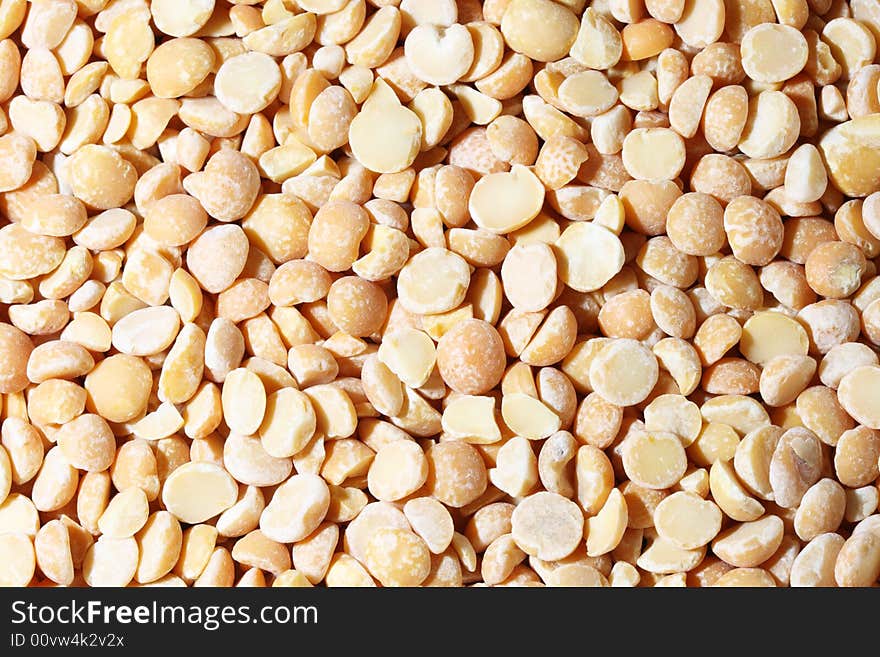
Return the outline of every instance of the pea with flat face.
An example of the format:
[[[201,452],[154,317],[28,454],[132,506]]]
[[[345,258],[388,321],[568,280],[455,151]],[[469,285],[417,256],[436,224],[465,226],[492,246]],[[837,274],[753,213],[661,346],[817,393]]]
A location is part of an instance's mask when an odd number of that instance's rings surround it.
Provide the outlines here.
[[[584,520],[583,513],[574,503],[555,493],[539,492],[524,499],[516,508],[511,518],[512,536],[517,545],[525,552],[543,560],[557,560],[568,556],[582,539]]]

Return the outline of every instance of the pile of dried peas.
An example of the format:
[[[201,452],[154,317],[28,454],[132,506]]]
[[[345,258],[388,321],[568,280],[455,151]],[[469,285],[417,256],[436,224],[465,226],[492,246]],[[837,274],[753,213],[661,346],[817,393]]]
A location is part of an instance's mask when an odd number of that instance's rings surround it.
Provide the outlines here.
[[[331,586],[871,586],[880,577],[880,359],[880,84],[879,0],[114,0],[0,0],[0,585]]]

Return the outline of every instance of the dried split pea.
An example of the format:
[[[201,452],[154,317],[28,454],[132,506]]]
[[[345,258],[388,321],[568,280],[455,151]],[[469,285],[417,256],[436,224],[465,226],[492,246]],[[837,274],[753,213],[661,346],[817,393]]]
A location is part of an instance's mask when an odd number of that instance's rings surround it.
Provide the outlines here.
[[[0,583],[17,585],[654,586],[876,585],[880,572],[877,527],[880,346],[880,174],[876,36],[880,18],[869,2],[673,0],[260,0],[215,7],[213,0],[100,2],[4,0],[0,7],[0,277]]]

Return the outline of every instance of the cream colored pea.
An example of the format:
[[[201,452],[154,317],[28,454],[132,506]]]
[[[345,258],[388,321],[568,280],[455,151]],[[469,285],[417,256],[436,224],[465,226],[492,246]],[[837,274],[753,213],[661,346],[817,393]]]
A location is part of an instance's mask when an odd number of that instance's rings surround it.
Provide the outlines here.
[[[31,207],[29,215],[22,220],[22,226],[33,233],[50,236],[65,237],[79,231],[86,222],[85,208],[80,201],[66,194],[54,194],[35,200]]]
[[[591,362],[589,378],[594,390],[608,401],[619,406],[629,406],[637,404],[647,398],[657,381],[659,374],[659,368],[656,358],[647,347],[633,339],[617,339],[603,347]]]
[[[696,549],[711,542],[721,529],[722,514],[720,510],[713,502],[704,500],[694,494],[685,492],[676,492],[662,500],[654,512],[654,524],[659,535],[682,549]]]
[[[613,233],[600,226],[584,222],[578,222],[572,224],[565,229],[555,244],[559,277],[568,286],[580,292],[589,292],[601,288],[619,272],[623,266],[625,258],[624,250],[620,239]]]
[[[283,388],[268,395],[264,417],[259,432],[263,447],[271,456],[282,458],[295,455],[305,447],[314,434],[316,426],[316,415],[309,398],[303,393],[293,388]]]
[[[791,78],[801,71],[807,62],[808,52],[807,42],[800,31],[790,26],[764,23],[749,30],[742,39],[741,47],[743,68],[748,76],[757,82],[770,83],[782,82]]]
[[[504,534],[510,533],[510,518],[515,506],[512,504],[497,502],[485,506],[475,512],[469,521],[465,530],[468,540],[475,550],[483,551],[494,540]]]
[[[332,485],[338,485],[353,477],[360,477],[366,474],[375,457],[374,452],[364,444],[352,439],[343,439],[330,442],[327,446],[324,462],[321,468],[321,476]]]
[[[770,462],[779,439],[783,432],[782,428],[771,426],[767,426],[750,431],[736,446],[733,464],[737,476],[750,491],[763,499],[771,499],[773,490],[769,480]]]
[[[682,40],[691,47],[702,48],[718,40],[724,28],[725,22],[725,6],[722,0],[707,0],[703,3],[696,0],[686,0],[680,19],[674,25],[675,31]]]
[[[578,443],[568,431],[560,431],[555,433],[544,443],[539,454],[538,466],[540,479],[546,490],[569,497],[575,493],[575,473],[574,468]]]
[[[43,461],[44,449],[41,437],[35,428],[20,418],[9,416],[2,422],[2,444],[9,459],[11,483],[20,485],[29,481],[36,475]]]
[[[243,335],[236,325],[228,319],[218,317],[212,321],[207,333],[204,354],[204,363],[209,374],[208,378],[221,383],[228,374],[240,364],[244,354],[245,346]]]
[[[36,156],[36,143],[29,137],[16,133],[0,136],[0,159],[4,164],[4,173],[0,178],[0,189],[6,192],[17,189],[26,183],[30,177]]]
[[[787,508],[797,507],[809,487],[819,480],[822,456],[821,443],[813,432],[801,427],[795,427],[785,432],[780,438],[770,463],[769,478],[774,494],[776,503]]]
[[[140,555],[138,566],[135,575],[135,580],[141,584],[155,582],[159,580],[170,572],[178,560],[182,546],[182,533],[179,521],[169,512],[160,510],[152,514],[143,528],[136,537]]]
[[[75,495],[79,477],[77,470],[69,463],[60,447],[53,447],[47,451],[40,469],[34,480],[30,498],[37,509],[44,512],[57,510],[66,505]]]
[[[759,279],[751,267],[741,262],[732,256],[727,256],[712,264],[706,274],[704,282],[708,292],[716,301],[724,306],[737,309],[757,310],[762,302],[762,290]]]
[[[685,157],[684,142],[678,134],[668,128],[637,128],[628,134],[623,143],[622,155],[624,167],[633,178],[654,181],[671,180],[677,177],[684,165]]]
[[[85,391],[81,386],[69,381],[51,379],[33,387],[28,395],[28,414],[32,422],[38,425],[51,424],[63,424],[72,420],[80,415],[84,410],[86,395]]]
[[[325,297],[329,291],[332,281],[326,269],[317,263],[306,260],[290,260],[278,267],[272,275],[269,284],[268,294],[271,302],[277,306],[286,306],[317,301]]]
[[[489,479],[494,486],[510,495],[519,497],[526,494],[532,490],[539,479],[538,462],[527,439],[519,436],[514,436],[499,448],[495,458],[495,467],[488,471]]]
[[[412,164],[420,149],[422,137],[422,124],[417,114],[401,104],[393,90],[380,80],[375,83],[369,96],[362,106],[360,111],[350,123],[348,137],[350,146],[357,160],[370,170],[379,173],[392,173],[402,171]]]
[[[623,46],[621,35],[611,22],[607,20],[606,16],[592,8],[588,8],[584,12],[576,39],[572,45],[570,51],[572,57],[585,66],[599,70],[613,67],[621,58]]]
[[[618,99],[618,90],[610,83],[605,75],[601,71],[587,70],[566,77],[558,87],[558,94],[559,102],[570,113],[583,117],[591,117],[600,115],[612,108]]]
[[[794,401],[811,381],[816,370],[816,362],[808,356],[794,355],[781,355],[773,358],[765,364],[760,377],[760,393],[764,402],[770,406],[783,406]]]
[[[164,246],[181,246],[190,242],[202,233],[207,223],[207,214],[196,199],[184,194],[171,194],[158,200],[149,208],[144,223],[144,230],[152,238]]]
[[[410,526],[404,514],[396,507],[389,503],[383,502],[374,502],[363,507],[361,511],[351,522],[345,530],[345,547],[348,552],[359,560],[363,561],[369,539],[379,528],[392,528],[409,530]]]
[[[880,407],[875,396],[872,392],[880,382],[880,368],[875,365],[865,365],[853,369],[841,379],[838,390],[838,400],[847,413],[860,423],[872,429],[880,429]]]
[[[733,457],[736,448],[739,442],[739,437],[734,429],[729,425],[719,422],[709,422],[702,426],[695,441],[688,448],[688,454],[692,461],[701,466],[709,466],[718,461],[726,461]]]
[[[75,573],[74,559],[71,547],[71,537],[67,525],[60,520],[52,520],[42,526],[34,539],[34,547],[36,555],[36,562],[43,574],[54,582],[63,585],[70,585],[74,579]]]
[[[240,564],[268,571],[277,577],[291,568],[291,558],[284,546],[267,538],[258,530],[254,530],[236,542],[231,553],[233,560]]]
[[[639,485],[659,490],[671,487],[683,476],[687,465],[687,459],[681,441],[673,434],[661,432],[637,431],[628,438],[622,451],[624,469],[628,477]]]
[[[370,572],[385,586],[418,586],[430,573],[430,553],[424,541],[412,532],[404,529],[379,528],[366,544],[365,564]]]
[[[502,582],[512,573],[514,569],[527,555],[518,547],[510,534],[505,534],[495,539],[486,549],[481,565],[481,574],[486,585],[496,585]]]
[[[210,46],[200,39],[190,38],[179,38],[165,41],[153,51],[146,63],[146,77],[154,94],[161,98],[175,98],[185,95],[197,87],[208,75],[214,66],[215,56]]]
[[[208,462],[190,462],[182,465],[173,471],[165,482],[162,492],[162,500],[166,508],[180,520],[189,524],[196,524],[214,517],[234,504],[238,494],[238,487],[233,478],[224,470],[218,466]]]
[[[69,315],[68,310],[63,302],[56,300],[44,300],[31,304],[14,306],[10,307],[10,322],[15,326],[30,335],[44,335],[57,333],[66,322]]]
[[[809,340],[805,330],[801,324],[784,314],[772,312],[758,312],[751,316],[742,327],[742,332],[739,342],[740,352],[750,361],[763,366],[775,357],[785,355],[806,355],[809,347]]]
[[[744,196],[733,200],[726,207],[724,213],[724,228],[734,256],[743,263],[754,265],[765,265],[772,261],[781,248],[783,241],[783,225],[779,214],[767,203],[751,197]]]
[[[637,565],[642,569],[651,573],[660,574],[669,574],[689,571],[698,565],[703,559],[705,555],[705,548],[694,550],[685,550],[675,547],[672,543],[661,537],[657,536],[637,559]]]
[[[525,167],[517,164],[513,166],[509,172],[493,173],[480,179],[473,188],[469,200],[469,210],[474,221],[480,227],[499,234],[505,234],[523,227],[538,215],[544,202],[544,186],[535,174]]]
[[[126,586],[133,580],[138,564],[139,555],[137,541],[133,537],[123,538],[114,538],[101,536],[88,550],[83,561],[82,571],[85,581],[92,587],[113,587]]]
[[[217,98],[229,109],[240,114],[252,114],[260,111],[273,101],[281,88],[281,73],[275,61],[267,55],[259,52],[253,52],[226,59],[216,74],[214,87]]]
[[[470,271],[466,261],[455,253],[439,247],[430,247],[412,257],[399,273],[397,284],[398,298],[405,308],[411,312],[419,314],[435,314],[449,311],[458,306],[463,300],[470,281]]]
[[[9,532],[0,535],[0,554],[3,558],[0,567],[0,585],[7,587],[24,587],[29,584],[35,573],[36,560],[33,541],[30,537],[23,534]]]
[[[694,442],[701,433],[702,425],[702,417],[698,406],[681,395],[668,394],[656,396],[644,410],[645,428],[649,431],[656,431],[672,433],[678,436],[685,447]]]
[[[177,336],[180,326],[180,317],[173,308],[166,306],[156,306],[133,311],[121,319],[112,328],[112,344],[120,352],[134,356],[147,356],[159,353],[171,345]]]
[[[858,70],[872,62],[876,51],[876,41],[871,32],[863,23],[849,18],[837,18],[828,22],[824,27],[821,34],[822,39],[829,47],[834,58],[841,66],[843,79],[849,79],[855,75]]]
[[[81,376],[93,368],[94,364],[94,359],[80,344],[57,340],[45,342],[37,347],[31,352],[28,360],[27,371],[28,378],[34,383],[40,383],[52,378],[69,379]]]
[[[134,536],[145,524],[149,515],[149,505],[145,493],[139,488],[130,488],[113,496],[98,521],[98,527],[103,535],[113,538],[120,539]]]
[[[383,414],[389,416],[396,416],[400,411],[404,402],[403,384],[394,372],[376,356],[370,355],[364,363],[361,372],[361,381],[365,394],[372,405]]]
[[[852,295],[861,284],[861,278],[864,273],[866,264],[864,255],[860,249],[854,245],[845,242],[831,241],[817,245],[810,253],[805,264],[805,273],[810,287],[819,294],[828,298],[839,299]]]
[[[415,26],[405,38],[404,49],[407,63],[417,77],[427,83],[439,86],[452,84],[460,79],[469,71],[474,59],[474,44],[470,32],[464,25],[456,24],[445,26],[425,23]]]
[[[396,441],[386,445],[377,452],[368,472],[368,487],[373,496],[382,501],[396,501],[411,494],[420,488],[427,478],[428,472],[428,464],[423,451],[414,441]]]
[[[304,391],[311,402],[315,412],[317,432],[322,434],[328,438],[345,438],[352,435],[356,431],[357,419],[356,410],[348,394],[343,390],[327,383],[310,387]]]
[[[656,79],[653,74],[647,71],[641,71],[635,74],[625,78],[619,83],[620,100],[622,104],[633,110],[641,112],[651,112],[658,108],[659,102]],[[638,128],[645,127],[639,124]]]
[[[573,432],[582,442],[601,448],[611,445],[621,426],[623,414],[623,409],[606,401],[598,393],[591,393],[580,403],[574,423]]]
[[[789,159],[786,169],[785,180],[785,192],[788,197],[797,202],[809,203],[820,199],[827,189],[827,171],[817,148],[811,144],[803,144],[794,151]]]
[[[712,585],[714,587],[776,587],[777,585],[773,577],[768,571],[758,568],[735,568],[725,573],[716,579]]]
[[[260,515],[260,529],[269,538],[283,543],[299,541],[313,532],[320,524],[327,512],[330,501],[330,494],[326,483],[318,475],[298,474],[291,477],[276,489],[271,501]]]
[[[784,93],[777,91],[763,91],[749,101],[749,115],[738,145],[741,151],[750,157],[766,159],[776,157],[787,151],[796,141],[800,131],[800,121],[795,104]]]
[[[264,419],[266,404],[266,393],[262,382],[258,376],[245,368],[237,368],[228,373],[224,381],[221,396],[224,418],[228,426],[234,431],[243,435],[249,435],[257,432]]]
[[[669,107],[669,119],[671,127],[683,137],[688,139],[693,137],[699,128],[712,87],[712,79],[705,75],[695,75],[680,85],[673,93]]]
[[[215,310],[218,316],[228,318],[235,322],[239,322],[253,319],[269,307],[270,303],[268,296],[268,285],[263,281],[257,278],[245,278],[237,281],[218,296]]]
[[[384,337],[377,353],[379,361],[389,368],[399,380],[412,388],[417,388],[425,384],[434,368],[436,360],[436,352],[434,344],[428,335],[419,330],[406,328],[395,331]]]
[[[53,271],[63,260],[65,251],[62,241],[55,237],[37,235],[27,230],[18,224],[10,224],[0,229],[0,255],[2,259],[0,266],[0,274],[12,280],[26,280]]]
[[[811,540],[799,553],[792,564],[790,582],[792,587],[830,587],[836,584],[834,575],[835,563],[839,553],[845,541],[840,535],[832,533],[827,533],[818,536]]]
[[[515,393],[502,396],[501,412],[505,423],[515,434],[531,440],[536,440],[548,437],[560,428],[560,419],[553,411],[540,401],[522,393]]]
[[[160,486],[156,456],[145,439],[134,439],[124,443],[117,451],[116,459],[110,469],[111,479],[116,489],[121,491],[133,487],[140,487],[146,493],[148,500],[153,501],[158,497]]]
[[[107,469],[113,461],[115,454],[116,442],[110,427],[102,417],[92,414],[84,414],[64,424],[59,430],[56,436],[56,442],[67,460],[72,466],[91,472],[99,472]]]
[[[110,498],[112,483],[110,474],[105,471],[100,473],[87,473],[81,480],[76,502],[76,514],[83,527],[90,533],[96,536],[99,532],[97,521],[105,510]]]
[[[461,441],[449,441],[435,444],[426,451],[429,469],[425,492],[444,504],[454,508],[460,508],[478,499],[485,491],[488,483],[485,464],[476,449],[470,445]]]
[[[512,49],[538,61],[553,61],[566,56],[577,38],[579,26],[575,14],[568,8],[546,0],[513,0],[508,6],[502,17],[500,28],[505,40]]]
[[[880,574],[880,537],[876,532],[865,531],[854,533],[844,543],[837,555],[834,568],[834,578],[838,586],[850,587],[855,586],[865,587],[874,584]]]
[[[223,222],[233,221],[242,218],[250,211],[259,192],[260,186],[259,172],[253,162],[242,153],[229,149],[222,149],[213,155],[208,161],[203,171],[189,174],[183,181],[183,187],[189,194],[197,198],[209,215]]]
[[[173,404],[186,402],[195,394],[201,381],[204,370],[204,357],[206,342],[206,337],[202,329],[194,324],[185,324],[178,335],[163,364],[159,380],[159,398]]]
[[[866,486],[855,489],[846,489],[846,506],[844,518],[847,522],[859,522],[867,518],[877,510],[880,499],[880,493],[875,486]]]
[[[312,535],[293,546],[291,557],[293,566],[300,571],[314,584],[324,580],[339,540],[339,526],[324,522]]]
[[[582,539],[584,520],[583,513],[574,503],[555,493],[539,492],[523,499],[516,507],[511,517],[512,536],[517,545],[525,552],[545,561],[562,559],[572,553]]]
[[[783,536],[783,522],[778,516],[768,516],[761,519],[749,522],[744,522],[721,533],[712,543],[713,552],[729,564],[741,568],[751,568],[763,563],[772,556],[781,543]]]
[[[880,435],[875,431],[863,426],[859,426],[842,433],[835,447],[834,460],[835,473],[839,481],[846,486],[853,488],[866,485],[874,481],[880,473],[878,461],[880,454]]]
[[[258,436],[245,436],[234,433],[230,433],[223,445],[223,464],[228,473],[237,481],[246,485],[259,486],[271,486],[281,483],[291,474],[292,462],[286,458],[277,458],[270,455],[264,450]]]
[[[403,511],[414,532],[422,538],[433,554],[442,554],[451,544],[454,528],[451,516],[446,508],[434,499],[429,497],[422,497],[409,500],[404,506]]]
[[[615,563],[609,575],[608,580],[611,587],[637,587],[640,580],[640,575],[637,569],[631,563],[620,561]]]
[[[193,587],[231,587],[234,582],[234,563],[228,550],[222,547],[217,547],[211,555],[209,560],[202,573],[195,581]]]
[[[87,143],[70,156],[65,165],[65,175],[74,195],[88,205],[101,210],[120,207],[131,199],[137,177],[136,168],[110,148]]]
[[[537,312],[547,307],[555,296],[557,284],[557,268],[555,255],[549,245],[541,243],[523,245],[516,245],[508,253],[500,270],[505,294],[514,307],[530,312]]]
[[[500,441],[502,437],[501,432],[495,419],[495,399],[491,397],[486,397],[462,395],[449,402],[444,408],[442,418],[442,426],[445,433],[455,438],[474,444],[491,444]]]
[[[826,478],[819,481],[807,490],[803,497],[795,515],[794,522],[795,531],[802,540],[809,541],[822,534],[836,531],[844,518],[846,503],[846,498],[843,487],[832,479]]]
[[[27,497],[18,493],[11,493],[0,505],[0,526],[4,527],[4,532],[13,533],[21,533],[32,537],[36,535],[40,528],[39,514],[33,502]]]
[[[343,586],[348,587],[358,586],[363,587],[375,587],[376,585],[367,570],[354,558],[345,553],[338,553],[333,556],[328,569],[325,580],[328,587],[339,587]]]
[[[617,489],[612,489],[600,511],[596,515],[586,519],[587,556],[596,557],[610,552],[616,548],[621,541],[627,527],[628,515],[626,502],[621,492]]]
[[[220,536],[225,537],[229,536],[236,537],[241,536],[258,527],[260,515],[265,508],[265,497],[259,488],[252,486],[248,486],[239,492],[238,501],[220,514],[217,520],[216,529]]]

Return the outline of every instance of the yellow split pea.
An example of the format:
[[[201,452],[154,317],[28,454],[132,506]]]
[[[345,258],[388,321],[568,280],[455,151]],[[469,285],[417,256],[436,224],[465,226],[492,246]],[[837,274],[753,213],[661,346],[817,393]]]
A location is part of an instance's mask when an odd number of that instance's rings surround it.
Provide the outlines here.
[[[870,2],[673,0],[310,0],[186,1],[0,0],[0,430],[0,585],[124,586],[873,586],[880,576],[880,402],[880,278],[880,109],[876,37],[880,16]]]

